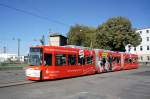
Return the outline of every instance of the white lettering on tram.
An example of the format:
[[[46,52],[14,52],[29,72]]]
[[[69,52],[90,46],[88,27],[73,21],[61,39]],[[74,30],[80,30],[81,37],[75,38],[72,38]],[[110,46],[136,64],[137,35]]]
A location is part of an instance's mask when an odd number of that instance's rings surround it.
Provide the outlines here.
[[[81,69],[77,69],[73,70],[69,70],[66,72],[78,72],[83,70]]]
[[[88,67],[90,68],[85,68],[87,69],[83,70],[83,74],[85,74],[91,71],[95,71],[93,69],[93,67]]]
[[[46,72],[48,74],[57,74],[61,72],[59,71],[51,71],[47,69]]]
[[[51,71],[47,69],[46,71],[46,75],[47,74],[50,76],[56,76],[61,72],[59,71]],[[43,77],[46,79],[49,79],[45,77]]]
[[[60,73],[60,71],[51,71],[48,73]]]

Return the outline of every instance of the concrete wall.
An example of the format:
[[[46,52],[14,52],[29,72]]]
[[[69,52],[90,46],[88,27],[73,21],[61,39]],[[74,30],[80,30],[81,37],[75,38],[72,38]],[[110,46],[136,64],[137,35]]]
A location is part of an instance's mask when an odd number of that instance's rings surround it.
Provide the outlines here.
[[[60,46],[60,37],[59,36],[57,37],[49,37],[49,45],[54,46]]]
[[[67,45],[67,38],[65,36],[59,35],[52,35],[50,36],[49,37],[49,45],[54,46],[63,46]]]

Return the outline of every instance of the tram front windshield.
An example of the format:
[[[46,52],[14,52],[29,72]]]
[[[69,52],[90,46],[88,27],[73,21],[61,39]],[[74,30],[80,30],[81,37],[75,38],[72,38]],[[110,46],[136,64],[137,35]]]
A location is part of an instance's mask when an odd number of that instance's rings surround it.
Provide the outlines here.
[[[32,66],[40,66],[42,63],[42,49],[40,48],[30,48],[29,57],[29,65]]]

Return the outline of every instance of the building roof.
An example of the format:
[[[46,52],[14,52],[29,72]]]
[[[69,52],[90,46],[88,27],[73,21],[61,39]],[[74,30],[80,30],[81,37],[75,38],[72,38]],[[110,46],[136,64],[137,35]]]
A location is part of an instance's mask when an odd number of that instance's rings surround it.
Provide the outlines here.
[[[51,37],[62,37],[67,38],[67,37],[57,33],[55,33],[48,36]]]

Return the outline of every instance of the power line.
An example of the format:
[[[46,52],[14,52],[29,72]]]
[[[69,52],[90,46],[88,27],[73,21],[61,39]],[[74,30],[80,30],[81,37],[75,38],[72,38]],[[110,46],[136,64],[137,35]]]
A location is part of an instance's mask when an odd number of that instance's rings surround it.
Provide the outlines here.
[[[49,17],[39,15],[35,13],[31,12],[21,9],[14,7],[4,4],[0,3],[0,6],[8,8],[13,10],[27,14],[32,16],[37,17],[41,19],[47,20],[48,21],[52,21],[50,22],[58,24],[68,27],[70,27],[70,25],[56,20],[49,19]]]

